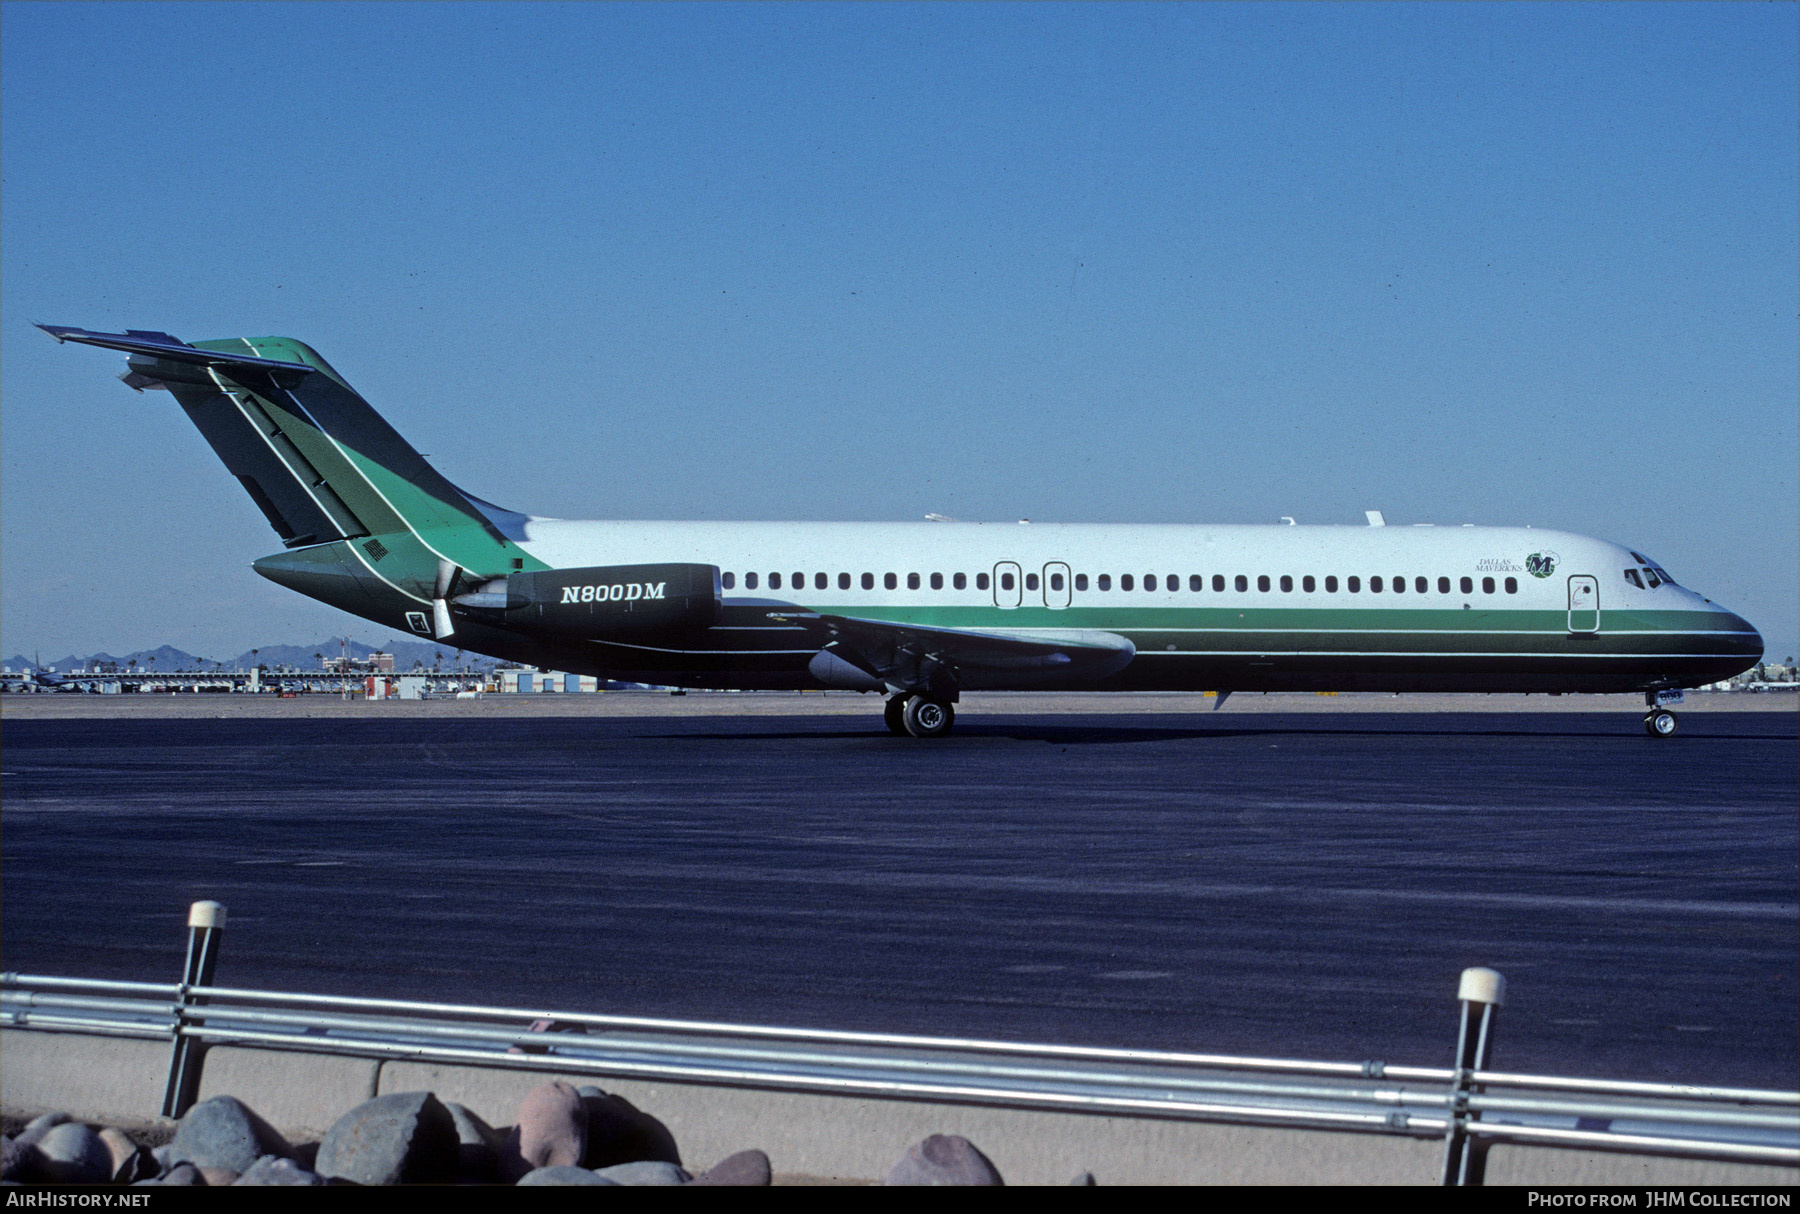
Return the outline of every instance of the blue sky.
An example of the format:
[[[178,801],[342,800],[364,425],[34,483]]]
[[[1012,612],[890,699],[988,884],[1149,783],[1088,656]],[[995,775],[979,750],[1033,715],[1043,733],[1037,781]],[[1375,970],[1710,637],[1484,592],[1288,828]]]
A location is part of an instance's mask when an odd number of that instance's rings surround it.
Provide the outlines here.
[[[341,632],[378,642],[383,631],[276,588],[248,568],[279,542],[165,394],[134,395],[114,380],[122,359],[51,342],[29,322],[166,330],[186,339],[282,334],[311,342],[454,480],[508,507],[571,517],[909,519],[933,511],[969,519],[1359,523],[1366,508],[1399,522],[1534,524],[1624,540],[1759,626],[1776,658],[1800,649],[1800,222],[1796,5],[566,5],[4,3],[0,15],[0,651],[119,652],[165,643],[210,656]]]

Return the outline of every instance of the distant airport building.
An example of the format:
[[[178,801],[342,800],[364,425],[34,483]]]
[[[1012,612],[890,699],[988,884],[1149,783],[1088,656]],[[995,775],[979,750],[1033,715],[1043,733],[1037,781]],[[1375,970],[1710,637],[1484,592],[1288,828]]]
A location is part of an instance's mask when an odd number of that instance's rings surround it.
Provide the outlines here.
[[[395,668],[394,657],[391,653],[371,652],[366,658],[356,658],[344,656],[322,659],[322,667],[326,673],[353,673],[364,671],[376,674],[392,674]]]

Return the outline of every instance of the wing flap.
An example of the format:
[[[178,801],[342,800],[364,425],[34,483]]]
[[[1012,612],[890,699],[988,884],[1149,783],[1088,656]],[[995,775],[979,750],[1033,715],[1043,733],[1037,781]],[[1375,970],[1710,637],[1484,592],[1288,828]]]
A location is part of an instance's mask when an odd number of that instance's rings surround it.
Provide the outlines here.
[[[937,690],[1039,682],[1098,680],[1123,669],[1136,655],[1135,645],[1122,635],[1091,630],[975,629],[948,628],[807,612],[776,612],[769,617],[800,626],[838,658],[868,673],[894,690]]]

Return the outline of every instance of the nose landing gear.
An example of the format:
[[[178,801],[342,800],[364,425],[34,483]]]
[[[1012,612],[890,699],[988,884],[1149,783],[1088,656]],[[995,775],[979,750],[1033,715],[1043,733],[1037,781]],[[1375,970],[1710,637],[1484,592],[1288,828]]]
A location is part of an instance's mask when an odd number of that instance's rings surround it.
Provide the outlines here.
[[[884,719],[890,733],[924,739],[941,737],[949,733],[954,722],[954,708],[948,701],[920,693],[903,693],[889,698],[884,709]]]
[[[1646,692],[1645,698],[1648,710],[1644,718],[1645,731],[1652,737],[1665,738],[1673,736],[1677,731],[1679,724],[1676,714],[1669,709],[1669,705],[1681,702],[1684,697],[1679,689]]]

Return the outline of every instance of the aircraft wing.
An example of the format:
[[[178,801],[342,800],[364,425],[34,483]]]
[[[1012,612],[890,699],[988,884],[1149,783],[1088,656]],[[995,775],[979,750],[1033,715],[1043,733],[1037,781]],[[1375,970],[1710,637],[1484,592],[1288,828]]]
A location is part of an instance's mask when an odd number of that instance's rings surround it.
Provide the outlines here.
[[[1109,632],[1068,629],[959,629],[805,612],[771,613],[771,617],[801,627],[821,643],[821,660],[829,656],[892,690],[978,689],[992,680],[983,676],[1005,674],[1008,686],[1038,674],[1046,682],[1097,680],[1122,670],[1135,656],[1135,647],[1129,639]]]

